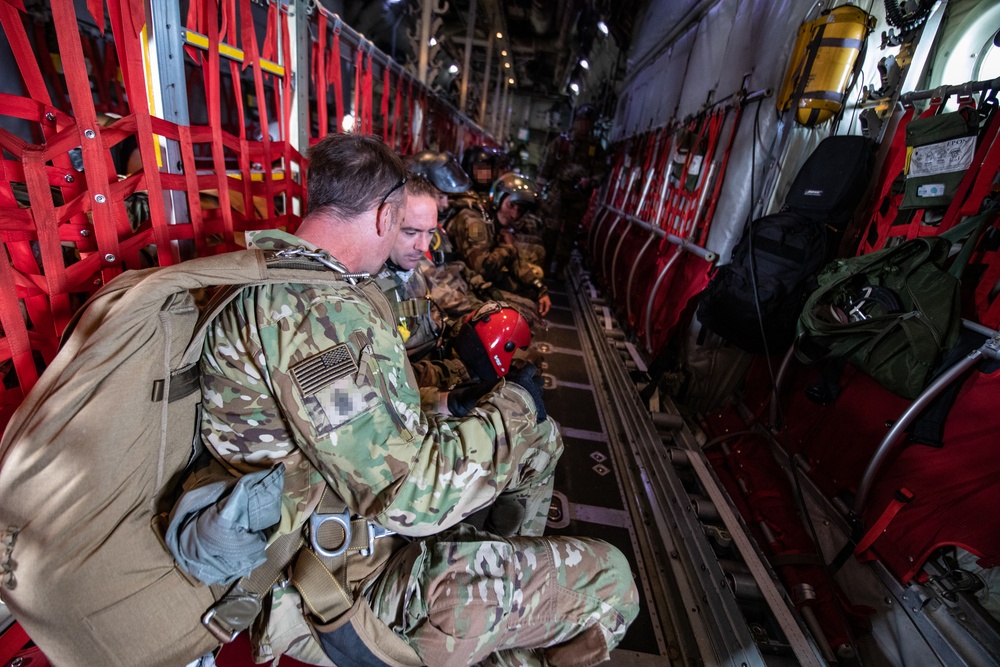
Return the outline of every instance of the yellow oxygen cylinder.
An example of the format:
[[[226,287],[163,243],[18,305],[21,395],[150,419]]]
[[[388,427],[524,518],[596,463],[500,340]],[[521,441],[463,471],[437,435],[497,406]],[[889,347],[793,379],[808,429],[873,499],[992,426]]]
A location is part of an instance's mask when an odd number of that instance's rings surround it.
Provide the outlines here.
[[[858,58],[863,51],[866,39],[875,26],[875,18],[854,5],[849,4],[825,11],[815,20],[804,23],[800,28],[790,62],[777,98],[777,107],[780,113],[795,105],[795,120],[806,127],[815,127],[833,118],[844,105],[846,90]]]

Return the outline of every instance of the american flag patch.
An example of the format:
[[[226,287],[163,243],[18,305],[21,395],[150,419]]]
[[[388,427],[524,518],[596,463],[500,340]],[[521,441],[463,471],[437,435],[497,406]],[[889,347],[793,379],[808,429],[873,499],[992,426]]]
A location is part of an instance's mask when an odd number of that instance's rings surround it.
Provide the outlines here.
[[[290,373],[304,396],[310,396],[331,385],[339,379],[357,372],[358,366],[351,353],[348,343],[342,343],[328,350],[306,359],[290,369]]]

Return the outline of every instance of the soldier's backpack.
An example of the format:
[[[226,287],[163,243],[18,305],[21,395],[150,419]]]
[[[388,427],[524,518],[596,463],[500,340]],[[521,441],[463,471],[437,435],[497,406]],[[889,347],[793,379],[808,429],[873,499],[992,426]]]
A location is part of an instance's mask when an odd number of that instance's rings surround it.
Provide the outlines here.
[[[697,315],[703,325],[734,345],[752,353],[777,352],[788,347],[794,337],[796,321],[811,286],[809,281],[823,264],[827,246],[827,234],[824,226],[791,211],[782,211],[752,221],[735,247],[731,262],[719,268],[701,295]]]
[[[815,286],[815,275],[836,250],[841,236],[868,188],[875,161],[875,143],[865,137],[841,135],[825,138],[804,162],[792,183],[782,211],[752,221],[733,250],[731,262],[720,267],[700,297],[698,319],[703,325],[734,345],[752,353],[780,352],[788,348],[794,338],[797,319],[807,296]]]
[[[321,284],[344,280],[319,262],[280,252],[243,251],[189,261],[171,267],[125,272],[92,297],[67,330],[62,348],[12,418],[0,443],[0,571],[3,577],[3,599],[22,626],[55,665],[182,666],[217,647],[257,614],[259,597],[269,590],[276,575],[299,547],[280,540],[268,548],[268,562],[231,590],[211,588],[186,577],[177,567],[152,524],[161,513],[171,510],[179,481],[199,445],[197,427],[201,396],[198,364],[208,316],[196,306],[194,291],[211,286],[241,286],[282,282]],[[214,617],[220,598],[228,604],[225,624]],[[211,304],[215,314],[225,303],[219,298]],[[274,553],[280,543],[289,553]],[[221,290],[232,298],[239,291]]]
[[[854,213],[871,183],[874,170],[877,144],[867,137],[851,135],[834,135],[826,138],[819,143],[796,174],[785,200],[785,206],[805,217],[825,225],[830,233],[829,251],[835,251],[837,242],[852,219]]]

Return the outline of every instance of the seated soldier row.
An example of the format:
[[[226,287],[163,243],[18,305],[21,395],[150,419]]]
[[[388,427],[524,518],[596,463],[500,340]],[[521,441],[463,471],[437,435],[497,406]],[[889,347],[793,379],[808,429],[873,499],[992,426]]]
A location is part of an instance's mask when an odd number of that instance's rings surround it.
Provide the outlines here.
[[[478,308],[465,325],[475,338],[455,337],[456,352],[475,358],[486,329],[503,344],[464,369],[480,379],[474,390],[449,392],[444,411],[424,410],[403,341],[427,342],[417,320],[435,311],[402,291],[394,313],[381,292],[410,284],[436,223],[434,196],[407,171],[403,161],[375,137],[339,133],[322,139],[310,152],[308,213],[294,235],[279,231],[260,232],[252,242],[265,251],[298,248],[323,255],[343,279],[327,285],[270,284],[248,287],[211,323],[202,351],[202,443],[233,481],[212,487],[214,496],[182,518],[176,508],[167,541],[180,567],[208,584],[228,584],[248,574],[282,535],[306,531],[306,540],[286,579],[276,584],[251,637],[258,663],[287,654],[312,665],[592,665],[606,660],[638,613],[638,595],[628,561],[618,549],[598,539],[543,536],[562,441],[557,423],[547,417],[534,366],[509,369],[511,350],[527,343],[526,323],[496,303]],[[337,551],[323,542],[325,518],[340,516],[341,507],[358,533],[368,534],[367,547]],[[494,199],[495,212],[506,210],[530,189],[511,181]],[[339,591],[353,606],[346,612],[328,613],[319,589]],[[487,256],[491,249],[465,236],[456,245]],[[177,507],[206,487],[189,484]],[[489,233],[485,217],[463,227]]]
[[[530,344],[529,321],[536,324],[548,311],[550,303],[538,264],[526,261],[514,237],[520,218],[537,202],[537,191],[527,178],[507,173],[494,183],[484,207],[471,188],[472,182],[449,154],[425,151],[409,159],[406,213],[388,261],[375,279],[388,299],[421,391],[422,409],[462,416],[467,407],[511,368],[511,357]],[[452,236],[445,236],[440,217],[444,217]],[[437,303],[439,295],[446,302],[443,307]],[[458,200],[450,207],[449,194]],[[458,386],[460,391],[441,394]],[[537,298],[537,305],[525,295]]]

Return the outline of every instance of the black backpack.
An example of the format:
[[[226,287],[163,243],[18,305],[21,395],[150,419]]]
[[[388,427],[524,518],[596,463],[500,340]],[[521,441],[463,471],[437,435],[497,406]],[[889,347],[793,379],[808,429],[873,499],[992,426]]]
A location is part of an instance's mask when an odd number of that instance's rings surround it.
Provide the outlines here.
[[[824,226],[793,211],[785,210],[752,221],[735,247],[731,262],[720,267],[700,297],[698,319],[703,325],[731,343],[749,352],[780,352],[791,344],[795,331],[795,325],[806,297],[815,285],[813,278],[824,262],[827,246],[827,232]]]
[[[874,170],[876,151],[876,143],[864,136],[840,135],[825,138],[809,156],[798,172],[785,199],[785,206],[805,217],[827,226],[831,236],[830,251],[836,250],[836,243],[850,222],[871,181]]]
[[[874,169],[875,143],[866,137],[841,135],[825,138],[807,159],[793,181],[782,211],[752,221],[733,251],[731,263],[720,267],[700,297],[698,318],[703,325],[731,343],[749,352],[783,352],[794,339],[796,321],[806,298],[816,285],[815,274],[836,252],[840,239],[867,189]]]

